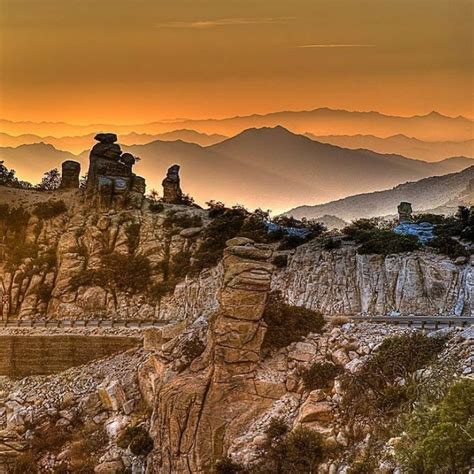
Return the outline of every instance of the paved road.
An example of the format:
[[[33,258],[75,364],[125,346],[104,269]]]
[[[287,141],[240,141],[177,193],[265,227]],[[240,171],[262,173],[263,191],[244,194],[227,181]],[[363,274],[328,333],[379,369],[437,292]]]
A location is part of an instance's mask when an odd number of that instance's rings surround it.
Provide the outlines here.
[[[400,316],[388,316],[376,317],[354,316],[349,318],[351,320],[356,322],[359,321],[363,321],[379,323],[386,323],[394,325],[400,325],[425,329],[437,329],[445,327],[466,327],[474,325],[474,317],[447,317],[439,316],[441,317]]]
[[[128,328],[135,329],[139,328],[162,327],[177,322],[175,321],[165,321],[167,322],[149,320],[139,321],[133,320],[129,321],[123,320],[97,319],[99,320],[62,320],[54,321],[22,320],[0,321],[0,328],[70,328],[75,327]],[[360,321],[364,321],[378,323],[386,323],[396,325],[410,326],[428,329],[437,329],[443,327],[466,327],[474,324],[474,317],[420,317],[398,316],[370,317],[364,316],[352,316],[347,319],[355,322]]]
[[[134,329],[139,328],[160,327],[175,323],[172,321],[165,322],[148,320],[144,321],[139,321],[133,320],[129,321],[121,320],[109,320],[101,319],[99,320],[51,320],[47,321],[31,320],[20,320],[0,321],[0,328],[73,328],[95,327],[108,328],[129,328]]]

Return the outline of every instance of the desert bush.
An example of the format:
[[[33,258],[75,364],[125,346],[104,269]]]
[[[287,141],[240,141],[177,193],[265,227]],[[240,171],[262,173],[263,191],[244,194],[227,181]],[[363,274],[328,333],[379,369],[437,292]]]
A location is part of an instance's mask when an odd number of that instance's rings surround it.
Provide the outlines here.
[[[329,362],[315,362],[301,374],[304,386],[308,391],[327,388],[342,371],[341,367]]]
[[[433,362],[445,346],[446,338],[442,337],[430,337],[418,332],[395,336],[385,339],[378,349],[368,360],[357,374],[345,374],[343,378],[345,389],[344,403],[346,416],[360,414],[364,416],[384,416],[395,413],[402,407],[410,409],[417,396],[417,384],[412,375],[418,370],[424,368]],[[399,383],[402,379],[404,383]]]
[[[168,228],[174,227],[183,228],[200,227],[203,223],[201,217],[197,215],[193,215],[186,213],[170,211],[163,222],[163,227]]]
[[[218,461],[215,466],[215,470],[216,474],[236,474],[245,471],[244,467],[240,464],[232,460],[232,458],[226,456]]]
[[[367,238],[357,250],[358,254],[377,254],[386,255],[404,252],[410,252],[419,249],[421,245],[417,237],[412,235],[406,235],[398,234],[392,231],[386,230],[376,230],[366,234],[365,238]]]
[[[464,246],[455,240],[451,237],[445,236],[437,236],[427,244],[431,247],[436,248],[439,252],[452,258],[456,258],[462,256],[469,256],[470,254]]]
[[[174,255],[171,259],[171,263],[169,267],[169,272],[171,277],[176,280],[184,278],[189,272],[191,268],[191,253],[188,251],[183,251]]]
[[[354,240],[359,245],[358,254],[380,254],[385,255],[416,250],[421,246],[416,236],[398,234],[390,230],[390,224],[379,218],[365,218],[356,220],[342,230],[343,234]]]
[[[61,175],[57,168],[53,169],[44,173],[41,183],[36,186],[36,190],[37,189],[44,191],[53,191],[59,189],[61,182]]]
[[[51,285],[43,283],[38,288],[37,292],[38,298],[41,302],[46,303],[47,303],[51,300],[53,287]]]
[[[67,207],[63,200],[57,201],[50,201],[39,203],[34,207],[33,214],[42,219],[51,219],[58,216],[63,213],[67,211]]]
[[[440,403],[434,405],[426,404],[419,406],[405,421],[403,427],[404,434],[395,449],[397,458],[406,472],[461,473],[468,473],[470,469],[474,450],[474,380],[465,378],[459,381],[452,386]]]
[[[438,225],[442,224],[446,222],[446,218],[445,216],[440,214],[426,213],[418,213],[420,214],[416,214],[413,218],[415,223],[419,223],[426,222],[430,223],[434,225]]]
[[[150,261],[147,257],[139,255],[126,255],[114,253],[103,255],[101,263],[101,268],[94,270],[84,270],[70,280],[70,285],[73,289],[77,289],[81,286],[96,286],[107,287],[112,290],[119,290],[134,293],[145,291],[150,281],[151,271]]]
[[[165,281],[158,283],[153,284],[150,289],[149,293],[151,298],[155,301],[160,301],[163,297],[168,295],[173,292],[176,285],[176,281],[172,280],[165,280]]]
[[[117,445],[123,449],[129,448],[132,453],[137,456],[145,456],[149,454],[152,450],[154,445],[153,441],[148,432],[143,426],[136,426],[132,427],[128,427],[121,435],[117,441]]]
[[[257,473],[269,473],[308,474],[317,472],[317,468],[323,459],[324,451],[323,439],[321,434],[308,428],[299,427],[294,430],[282,436],[273,439],[271,443],[264,446],[259,460],[251,471]]]
[[[161,203],[157,202],[153,202],[149,204],[149,210],[153,213],[159,213],[163,212],[164,208],[164,205]]]
[[[226,211],[226,207],[224,203],[217,201],[212,200],[205,203],[208,207],[208,216],[212,219],[221,215]]]
[[[226,209],[224,213],[215,218],[204,230],[203,234],[204,240],[198,249],[194,256],[195,260],[191,268],[192,274],[198,274],[202,269],[211,267],[217,264],[222,257],[226,241],[238,235],[246,217],[246,212],[239,209]]]
[[[284,419],[279,417],[272,417],[266,431],[266,436],[269,443],[273,442],[275,439],[279,439],[283,436],[287,434],[289,430],[288,426]]]
[[[139,243],[141,225],[138,223],[132,223],[127,226],[125,230],[130,255],[131,254],[135,253]]]
[[[277,291],[271,293],[268,300],[264,311],[263,318],[267,325],[267,329],[262,346],[267,349],[276,349],[285,347],[291,343],[298,341],[310,333],[319,333],[324,325],[324,320],[321,314],[303,307],[291,306],[285,303],[281,293]]]
[[[335,250],[341,248],[342,244],[342,242],[340,239],[328,238],[323,243],[323,248],[328,251]]]
[[[287,266],[288,262],[288,255],[284,254],[278,254],[273,258],[272,263],[278,268],[283,268]]]

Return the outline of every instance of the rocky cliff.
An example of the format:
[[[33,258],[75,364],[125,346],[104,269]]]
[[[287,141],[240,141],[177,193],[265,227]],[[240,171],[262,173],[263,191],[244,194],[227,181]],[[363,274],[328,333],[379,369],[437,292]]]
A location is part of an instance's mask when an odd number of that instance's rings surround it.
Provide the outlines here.
[[[2,188],[0,198],[9,205],[10,214],[0,214],[1,235],[0,282],[2,296],[0,312],[6,319],[26,319],[42,317],[70,319],[91,319],[95,318],[181,320],[200,314],[209,314],[217,308],[220,266],[208,269],[191,278],[179,273],[180,259],[192,259],[203,240],[203,231],[212,221],[207,211],[187,206],[165,204],[157,210],[146,201],[140,209],[115,209],[99,210],[85,202],[81,191],[61,190],[50,193]],[[327,315],[383,315],[392,313],[426,315],[449,315],[468,316],[474,314],[474,272],[470,263],[457,265],[449,258],[423,251],[385,256],[357,254],[355,246],[345,243],[342,248],[329,251],[323,250],[319,242],[313,241],[289,252],[288,265],[274,274],[272,288],[281,289],[290,303],[320,310]],[[44,217],[37,211],[59,201],[65,204],[64,210],[56,215]],[[109,258],[115,274],[104,271],[104,254]],[[21,203],[25,213],[20,219],[11,212]],[[173,286],[166,288],[171,278]]]
[[[441,315],[474,316],[474,271],[471,263],[457,265],[449,258],[423,251],[389,255],[359,255],[353,245],[344,245],[340,250],[324,251],[316,241],[298,248],[290,258],[287,267],[274,276],[273,288],[282,290],[288,301],[292,304],[318,310],[327,315],[353,315],[357,314],[374,315],[400,314],[405,315]]]

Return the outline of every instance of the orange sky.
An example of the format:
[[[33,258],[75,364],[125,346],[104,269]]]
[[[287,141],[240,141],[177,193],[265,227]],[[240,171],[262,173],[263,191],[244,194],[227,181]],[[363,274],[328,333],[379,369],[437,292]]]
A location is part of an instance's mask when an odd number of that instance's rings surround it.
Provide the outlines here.
[[[214,117],[289,109],[305,109],[325,106],[355,110],[372,110],[401,115],[425,113],[434,109],[449,115],[473,116],[473,1],[461,0],[172,0],[0,0],[0,117],[13,120],[132,123],[175,117]]]

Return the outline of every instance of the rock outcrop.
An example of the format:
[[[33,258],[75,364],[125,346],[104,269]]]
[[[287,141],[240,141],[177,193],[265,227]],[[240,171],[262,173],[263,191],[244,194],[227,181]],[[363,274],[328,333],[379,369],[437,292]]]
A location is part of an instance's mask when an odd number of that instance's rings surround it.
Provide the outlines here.
[[[168,169],[167,174],[162,183],[163,189],[163,202],[171,204],[181,204],[183,195],[180,185],[180,179],[179,174],[180,166],[175,164]]]
[[[62,163],[61,184],[61,188],[66,189],[77,189],[79,186],[79,181],[80,171],[81,167],[79,162],[68,160]]]
[[[386,315],[453,316],[474,316],[474,270],[471,263],[457,265],[450,259],[444,256],[421,251],[384,256],[380,255],[359,255],[353,245],[345,245],[340,249],[328,252],[323,250],[318,244],[313,242],[298,248],[289,259],[287,267],[274,276],[272,287],[282,291],[289,303],[320,311],[326,315]]]
[[[88,198],[98,206],[103,209],[114,207],[120,208],[130,205],[136,208],[141,208],[145,186],[144,178],[137,176],[132,172],[132,168],[136,161],[135,157],[129,153],[122,153],[120,145],[116,143],[118,137],[112,133],[99,133],[94,138],[99,142],[92,149],[90,155],[90,162],[86,189]]]
[[[407,202],[402,202],[398,205],[397,209],[398,211],[399,221],[400,223],[407,222],[411,222],[412,220],[412,207],[411,203]]]
[[[167,382],[165,377],[155,396],[155,417],[151,431],[157,447],[153,454],[152,468],[149,472],[199,472],[212,472],[215,461],[224,455],[233,439],[239,435],[243,429],[249,425],[257,414],[270,406],[273,400],[269,394],[272,384],[256,381],[255,374],[260,357],[260,348],[265,332],[265,326],[262,317],[271,281],[272,265],[268,262],[272,253],[269,248],[255,244],[247,239],[232,239],[225,251],[223,262],[224,269],[223,286],[219,296],[220,308],[211,324],[208,343],[203,355],[194,360],[188,369]]]

